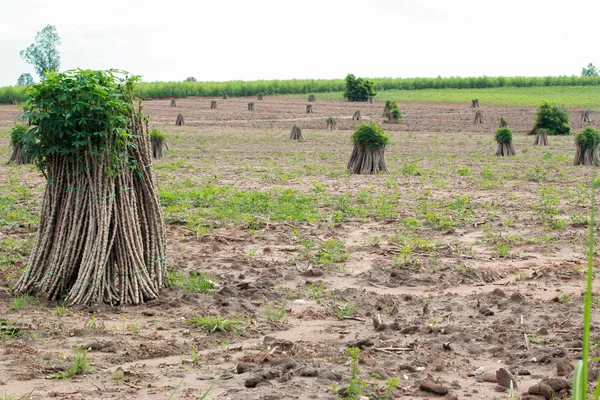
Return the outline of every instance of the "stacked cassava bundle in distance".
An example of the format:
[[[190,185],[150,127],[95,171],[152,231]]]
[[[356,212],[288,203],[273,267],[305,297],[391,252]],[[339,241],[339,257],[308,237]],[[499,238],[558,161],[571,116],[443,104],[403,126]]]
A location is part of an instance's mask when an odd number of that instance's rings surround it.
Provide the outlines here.
[[[138,304],[158,297],[159,291],[164,285],[166,244],[164,225],[151,166],[150,140],[141,110],[134,105],[133,85],[138,79],[113,70],[109,71],[76,70],[63,73],[50,73],[44,81],[28,88],[28,97],[23,107],[32,128],[25,137],[26,150],[47,178],[36,240],[26,270],[14,288],[20,292],[44,292],[52,300],[63,299],[70,305],[102,302],[110,304]]]

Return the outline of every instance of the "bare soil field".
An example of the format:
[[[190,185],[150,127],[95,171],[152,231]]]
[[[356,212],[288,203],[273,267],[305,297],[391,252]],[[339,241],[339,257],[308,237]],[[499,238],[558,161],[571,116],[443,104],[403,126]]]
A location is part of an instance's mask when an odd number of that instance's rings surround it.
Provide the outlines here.
[[[593,168],[573,166],[573,137],[550,137],[549,147],[533,147],[533,137],[526,135],[533,123],[535,108],[487,107],[481,98],[484,124],[473,124],[475,111],[469,106],[412,103],[398,104],[405,115],[402,124],[381,124],[391,138],[385,154],[390,173],[376,176],[347,175],[345,168],[351,153],[352,114],[360,108],[363,120],[383,121],[383,105],[318,99],[308,115],[304,99],[281,97],[216,99],[219,108],[210,110],[210,98],[177,99],[177,107],[169,107],[169,100],[143,102],[151,125],[168,134],[166,157],[154,161],[167,229],[171,287],[164,289],[159,300],[135,307],[92,306],[64,308],[39,296],[18,297],[9,290],[22,272],[34,239],[45,180],[33,166],[5,165],[10,155],[8,130],[19,111],[15,106],[0,106],[0,399],[199,399],[210,388],[206,399],[301,399],[372,398],[524,399],[569,398],[570,374],[581,353],[582,296]],[[509,121],[517,156],[497,158],[494,136],[501,115]],[[72,366],[76,349],[88,349],[89,371],[63,379],[55,377]],[[221,317],[221,328],[211,332],[191,324],[191,318]],[[598,298],[593,313],[594,354],[600,356]],[[305,142],[288,140],[293,124],[302,126]],[[206,293],[189,283],[197,276],[209,276]],[[570,110],[573,130],[580,131],[579,110]],[[325,119],[333,115],[339,130],[327,131]],[[174,126],[178,112],[185,117],[186,126]],[[600,118],[592,114],[592,126],[599,128]],[[593,366],[590,378],[595,380],[599,369]],[[507,382],[514,381],[512,398]],[[251,101],[256,111],[246,110]],[[349,348],[361,349],[351,356]]]

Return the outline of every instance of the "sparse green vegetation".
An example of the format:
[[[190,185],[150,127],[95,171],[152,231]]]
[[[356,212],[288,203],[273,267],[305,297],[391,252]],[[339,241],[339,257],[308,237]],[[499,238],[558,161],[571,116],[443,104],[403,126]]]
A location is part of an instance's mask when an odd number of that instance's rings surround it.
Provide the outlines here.
[[[197,328],[203,329],[209,333],[214,333],[218,331],[225,333],[229,332],[236,331],[240,328],[245,325],[244,321],[236,317],[229,319],[223,318],[218,315],[214,316],[200,317],[195,317],[188,320],[192,327]]]
[[[86,358],[89,350],[75,349],[73,356],[73,360],[70,366],[63,371],[56,374],[50,376],[59,379],[64,379],[68,378],[88,372],[90,368],[90,361]]]
[[[215,279],[201,272],[195,271],[190,272],[187,276],[182,272],[178,272],[173,270],[167,271],[167,279],[170,286],[176,287],[180,287],[186,290],[201,293],[209,293],[214,289]]]

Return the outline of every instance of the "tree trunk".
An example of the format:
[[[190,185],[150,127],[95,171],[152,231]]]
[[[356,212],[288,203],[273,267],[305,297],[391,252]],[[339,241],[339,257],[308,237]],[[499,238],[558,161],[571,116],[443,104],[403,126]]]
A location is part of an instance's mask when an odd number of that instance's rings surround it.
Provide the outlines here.
[[[368,104],[372,104],[374,103],[374,99],[373,96],[368,96],[367,102]]]
[[[311,102],[315,102],[316,100],[315,101],[315,96],[311,94],[311,95],[308,96],[308,101]]]
[[[357,110],[354,114],[352,118],[352,120],[361,120],[361,115],[360,110]]]
[[[474,108],[478,108],[479,106],[479,104],[478,99],[474,99],[473,98],[471,107]]]
[[[176,126],[183,126],[185,125],[184,118],[181,113],[177,116],[176,123],[175,121]]]
[[[516,155],[516,152],[511,142],[507,143],[498,143],[497,152],[496,151],[496,156],[511,156]]]
[[[216,100],[212,100],[211,103],[211,107],[209,108],[213,109],[217,109],[217,102]]]
[[[248,103],[248,111],[254,111],[254,103]]]
[[[294,126],[292,129],[290,136],[291,141],[292,140],[295,140],[304,141],[304,138],[302,134],[301,129],[299,126]]]
[[[541,146],[548,146],[548,137],[547,133],[543,130],[542,130],[537,133],[534,143],[534,145]]]
[[[598,152],[598,146],[596,145],[589,148],[581,148],[580,144],[576,143],[576,153],[574,161],[574,165],[600,166],[600,160]]]
[[[176,107],[176,101],[175,99],[171,99],[170,106],[171,107]]]
[[[308,104],[306,106],[306,113],[313,113],[312,105]]]
[[[352,154],[348,163],[347,168],[351,173],[356,174],[370,175],[377,174],[381,172],[386,173],[388,172],[384,156],[385,146],[378,149],[368,149],[363,145],[358,144],[354,146]]]

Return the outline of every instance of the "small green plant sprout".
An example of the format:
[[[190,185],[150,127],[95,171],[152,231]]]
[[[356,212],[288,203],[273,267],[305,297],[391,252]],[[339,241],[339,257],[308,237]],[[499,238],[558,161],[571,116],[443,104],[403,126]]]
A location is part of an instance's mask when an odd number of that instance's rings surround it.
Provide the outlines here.
[[[178,272],[170,269],[167,273],[167,279],[169,283],[169,286],[176,287],[180,287],[186,290],[199,293],[208,293],[213,291],[216,284],[213,278],[202,272],[192,271],[187,276],[182,272]]]
[[[264,313],[266,319],[270,322],[277,322],[281,321],[285,322],[286,308],[286,304],[282,304],[274,307],[270,306],[266,307]]]
[[[229,344],[230,343],[226,340],[218,341],[220,340],[214,339],[213,342],[213,344],[217,350],[222,351],[226,349]]]
[[[70,367],[63,371],[56,374],[50,376],[59,379],[63,379],[82,374],[89,371],[90,367],[90,363],[87,357],[89,350],[78,349],[74,351],[73,362]]]
[[[545,129],[548,135],[569,135],[571,128],[569,122],[569,114],[563,107],[554,106],[544,100],[539,107],[535,119],[533,128],[530,134],[536,134],[539,128]]]
[[[467,276],[469,273],[467,266],[463,265],[461,266],[460,266],[458,271],[460,275],[465,276]]]
[[[350,377],[347,381],[347,386],[342,390],[343,392],[342,396],[347,399],[359,399],[364,392],[367,385],[365,381],[361,380],[359,376],[360,371],[359,368],[359,363],[360,349],[356,347],[351,347],[346,350],[346,355],[350,356]]]
[[[189,319],[188,322],[194,327],[203,329],[209,333],[214,333],[218,331],[225,333],[237,330],[244,325],[244,322],[240,319],[236,317],[231,319],[225,319],[218,315],[217,316],[197,317]]]
[[[17,311],[21,310],[29,306],[32,298],[26,292],[25,294],[14,296],[9,302],[9,309]]]
[[[58,305],[56,307],[55,314],[59,317],[61,317],[65,315],[67,311],[67,307],[66,306]]]
[[[335,117],[331,116],[327,118],[326,123],[326,129],[330,131],[337,130],[337,123]]]
[[[386,101],[384,112],[384,116],[388,118],[387,122],[390,123],[399,123],[403,116],[403,114],[399,108],[396,102],[388,101]]]
[[[495,138],[498,145],[496,153],[496,156],[512,156],[517,154],[512,144],[512,131],[508,128],[499,128],[495,134]]]
[[[462,176],[466,176],[471,174],[471,170],[467,167],[458,167],[457,171],[458,175]]]
[[[323,242],[321,246],[318,250],[314,257],[315,262],[325,266],[329,266],[335,263],[340,263],[345,261],[348,259],[348,255],[345,249],[344,243],[337,239],[331,239]]]
[[[150,135],[151,146],[152,154],[153,158],[164,158],[164,149],[168,150],[168,146],[166,142],[167,136],[166,134],[162,132],[155,128],[152,128]]]
[[[369,175],[381,172],[388,172],[384,156],[385,148],[389,141],[388,137],[383,130],[375,122],[371,122],[359,125],[352,135],[352,141],[354,145],[353,151],[347,166],[350,173],[357,174],[365,174]]]
[[[317,301],[322,300],[324,295],[325,289],[325,285],[322,283],[315,285],[314,283],[310,283],[307,287],[309,300],[310,299],[317,300]]]
[[[501,116],[500,118],[500,122],[499,126],[500,128],[504,128],[508,127],[508,122],[505,118]]]
[[[199,365],[201,364],[201,360],[200,355],[194,344],[192,344],[190,350],[191,361],[193,365]]]
[[[10,163],[14,162],[18,165],[27,164],[31,161],[24,147],[25,143],[25,135],[29,129],[26,125],[22,124],[16,124],[11,128],[10,135],[10,143],[13,149],[9,162]]]
[[[534,143],[534,145],[539,146],[548,146],[548,133],[546,129],[544,128],[538,128],[536,132],[536,137]]]
[[[483,113],[481,110],[477,110],[475,113],[475,117],[474,122],[476,125],[477,123],[482,124],[484,123],[483,118]]]
[[[555,298],[555,302],[556,301],[562,304],[566,304],[570,302],[571,296],[569,293],[562,291],[560,292],[559,292]]]
[[[290,137],[291,141],[292,140],[304,141],[305,140],[302,134],[301,127],[298,125],[294,125],[291,132]]]
[[[574,163],[574,165],[600,166],[600,159],[598,153],[598,146],[600,142],[600,132],[593,128],[587,127],[582,131],[577,134],[575,139],[576,149],[576,153]]]
[[[339,302],[335,307],[335,312],[338,319],[343,320],[352,317],[356,314],[356,305],[345,302]]]

